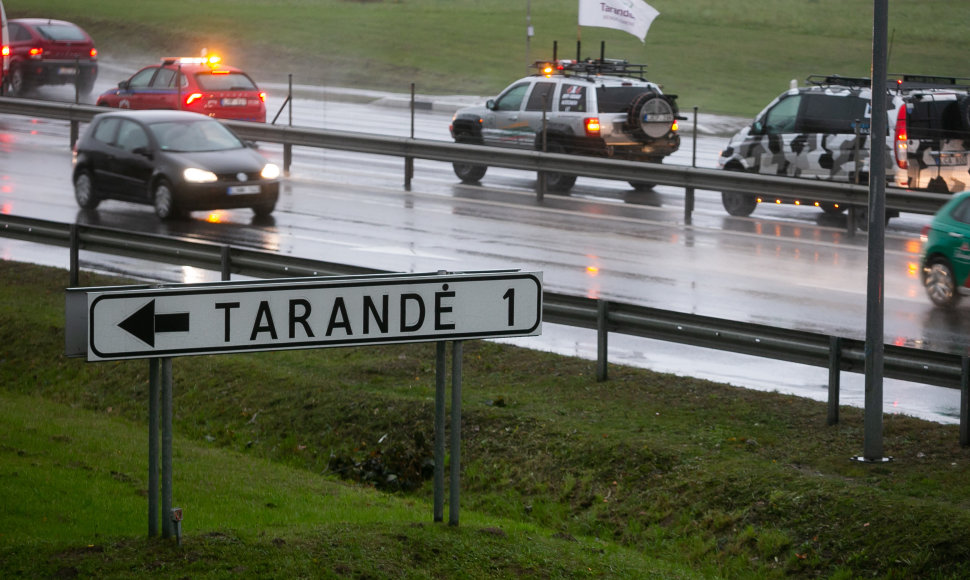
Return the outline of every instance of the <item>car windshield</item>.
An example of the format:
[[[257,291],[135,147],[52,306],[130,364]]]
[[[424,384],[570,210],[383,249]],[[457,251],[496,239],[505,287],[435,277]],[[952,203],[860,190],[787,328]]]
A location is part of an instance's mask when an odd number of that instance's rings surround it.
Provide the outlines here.
[[[46,25],[41,25],[37,27],[38,32],[49,40],[57,42],[69,42],[86,41],[84,33],[77,27],[70,25],[48,24]]]
[[[225,73],[214,72],[210,73],[200,73],[196,74],[196,80],[198,84],[202,89],[210,91],[247,90],[255,91],[257,88],[253,81],[245,74],[233,72]]]
[[[154,136],[161,150],[173,152],[191,152],[218,151],[242,148],[243,144],[237,137],[217,121],[204,119],[197,121],[158,122],[150,125],[150,129]]]

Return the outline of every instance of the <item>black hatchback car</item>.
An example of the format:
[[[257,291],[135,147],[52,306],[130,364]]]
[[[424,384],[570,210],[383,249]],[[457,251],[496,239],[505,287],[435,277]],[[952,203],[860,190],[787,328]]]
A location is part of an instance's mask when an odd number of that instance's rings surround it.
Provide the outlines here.
[[[82,209],[95,209],[104,198],[153,205],[157,216],[165,220],[183,217],[189,211],[250,207],[258,217],[271,214],[278,200],[280,169],[242,141],[219,121],[204,115],[185,111],[146,110],[104,113],[96,116],[75,146],[73,177],[76,201]]]

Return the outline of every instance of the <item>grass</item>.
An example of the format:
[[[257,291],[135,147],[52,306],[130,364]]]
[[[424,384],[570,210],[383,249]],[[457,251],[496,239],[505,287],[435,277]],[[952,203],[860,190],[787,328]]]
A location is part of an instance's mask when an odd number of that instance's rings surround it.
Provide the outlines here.
[[[874,4],[868,0],[704,0],[653,0],[649,3],[660,12],[643,43],[628,33],[590,26],[578,31],[576,0],[513,2],[506,0],[286,0],[271,3],[254,0],[162,0],[132,3],[127,0],[103,0],[81,3],[71,0],[6,0],[8,17],[49,16],[78,22],[94,36],[104,57],[144,64],[171,54],[195,54],[203,47],[223,52],[229,61],[255,72],[258,80],[284,81],[292,73],[295,83],[361,87],[407,93],[413,81],[419,93],[492,95],[526,72],[528,61],[551,57],[553,43],[558,41],[560,58],[575,57],[577,35],[583,43],[582,57],[598,56],[601,41],[606,43],[607,56],[649,63],[650,78],[663,84],[668,92],[678,94],[684,111],[694,106],[707,113],[753,116],[794,79],[802,80],[810,74],[868,75],[870,69]],[[969,3],[940,0],[902,0],[889,3],[890,72],[970,76],[961,50],[970,13]],[[527,5],[535,31],[527,52],[525,34]]]
[[[970,574],[970,452],[959,446],[958,428],[891,414],[884,419],[884,446],[893,463],[867,465],[849,460],[862,449],[862,410],[843,408],[841,424],[827,427],[824,403],[616,366],[609,382],[596,383],[593,362],[478,341],[465,343],[462,424],[462,523],[457,529],[430,523],[434,346],[423,344],[193,357],[175,359],[176,503],[186,511],[184,546],[145,539],[146,361],[91,363],[63,357],[63,289],[66,271],[0,261],[0,491],[6,502],[0,538],[0,575],[37,577],[104,570],[105,576],[223,577],[243,572],[257,576],[412,577],[493,577],[960,578]],[[121,281],[83,273],[81,285],[117,284]]]

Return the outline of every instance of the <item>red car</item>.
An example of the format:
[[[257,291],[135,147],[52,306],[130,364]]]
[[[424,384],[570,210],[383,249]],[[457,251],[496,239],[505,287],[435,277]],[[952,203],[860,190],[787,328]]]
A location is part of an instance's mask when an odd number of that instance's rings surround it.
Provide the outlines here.
[[[96,105],[127,109],[170,109],[191,111],[218,118],[261,122],[265,122],[266,112],[265,101],[266,95],[246,73],[239,69],[221,63],[218,56],[195,58],[164,58],[159,65],[145,67],[126,80],[119,82],[118,87],[101,94],[96,101]],[[181,82],[176,85],[175,76],[180,76]]]
[[[6,93],[15,96],[20,96],[41,85],[74,84],[79,92],[86,95],[91,92],[98,74],[97,50],[92,39],[83,29],[69,22],[43,18],[10,19],[7,23],[8,43],[7,71],[4,80]]]

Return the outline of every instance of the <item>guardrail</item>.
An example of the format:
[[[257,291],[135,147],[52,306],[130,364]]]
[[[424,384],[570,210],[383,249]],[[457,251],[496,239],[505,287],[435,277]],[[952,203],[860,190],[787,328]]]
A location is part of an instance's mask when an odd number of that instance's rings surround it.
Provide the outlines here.
[[[829,372],[828,423],[838,423],[840,375],[842,371],[863,373],[865,366],[865,344],[862,340],[676,312],[629,304],[543,292],[543,317],[546,322],[596,330],[598,335],[597,379],[606,381],[608,361],[608,334],[612,332],[826,368]],[[78,255],[80,250],[111,254],[220,271],[225,281],[235,274],[261,278],[389,273],[384,271],[281,255],[269,252],[232,247],[228,245],[182,239],[101,227],[54,222],[0,214],[0,236],[71,248],[71,287],[78,284]],[[968,393],[970,389],[970,357],[887,344],[884,348],[884,376],[922,384],[961,389],[960,444],[970,446]]]
[[[447,162],[480,163],[486,158],[489,166],[535,171],[566,173],[582,176],[625,181],[642,181],[684,188],[688,190],[737,191],[771,197],[782,191],[786,197],[815,200],[859,207],[868,207],[868,186],[664,164],[657,164],[453,143],[443,141],[387,136],[293,126],[279,126],[270,124],[224,120],[226,124],[243,139],[295,146],[301,146]],[[64,120],[74,123],[88,122],[97,114],[105,112],[104,107],[14,98],[0,97],[0,113],[4,113]],[[886,209],[910,213],[933,214],[952,196],[945,194],[918,192],[886,187]]]

